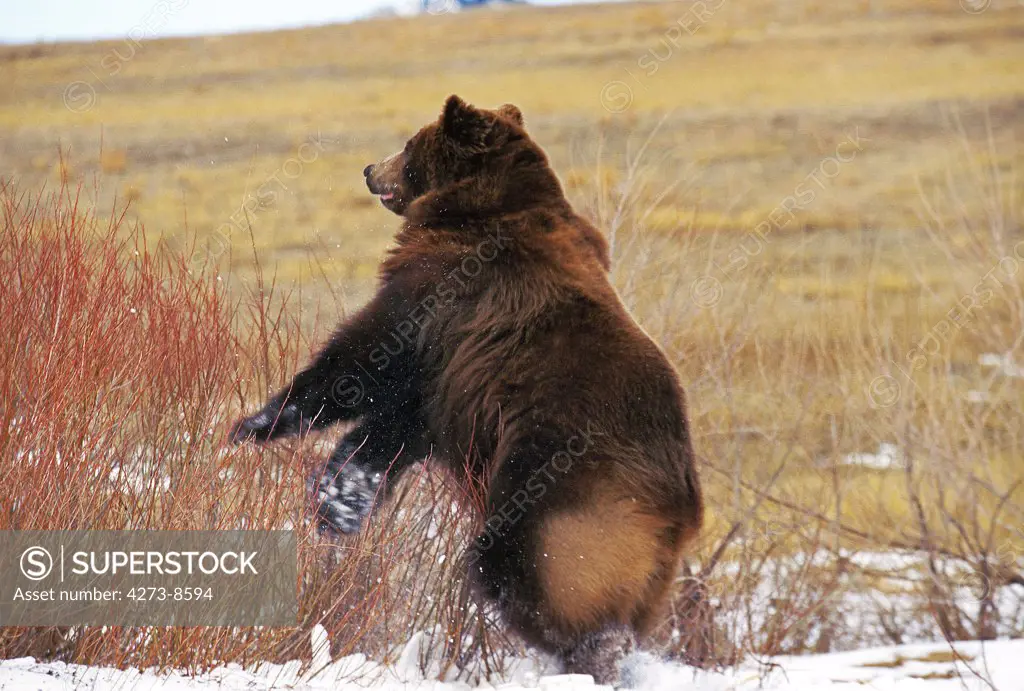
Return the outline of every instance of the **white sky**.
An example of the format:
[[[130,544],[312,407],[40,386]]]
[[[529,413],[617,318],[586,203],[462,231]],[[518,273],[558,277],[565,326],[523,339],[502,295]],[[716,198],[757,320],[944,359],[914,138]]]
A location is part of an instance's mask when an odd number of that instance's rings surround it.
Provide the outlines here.
[[[419,7],[419,0],[0,0],[0,43],[23,43],[39,41],[82,40],[131,36],[141,38],[159,36],[208,34],[317,25],[358,19],[380,9],[392,7]],[[536,4],[558,4],[574,0],[530,0]],[[444,0],[434,0],[442,5]]]
[[[146,37],[230,32],[300,26],[352,20],[368,14],[374,10],[393,5],[395,0],[74,0],[0,0],[0,40],[4,43],[125,37],[133,30]]]

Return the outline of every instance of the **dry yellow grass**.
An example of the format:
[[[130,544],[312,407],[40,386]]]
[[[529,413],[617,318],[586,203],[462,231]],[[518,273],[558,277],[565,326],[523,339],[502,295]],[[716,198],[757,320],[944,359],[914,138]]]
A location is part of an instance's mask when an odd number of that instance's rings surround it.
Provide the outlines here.
[[[614,171],[636,136],[643,137],[665,118],[651,149],[658,152],[651,174],[672,190],[658,200],[656,229],[697,208],[717,225],[743,230],[763,218],[848,135],[864,137],[865,150],[789,228],[902,228],[914,222],[916,181],[941,175],[950,137],[942,116],[950,110],[961,111],[970,126],[982,126],[986,110],[993,118],[1005,170],[1020,166],[1020,152],[1001,146],[1019,133],[1024,15],[997,2],[984,13],[968,16],[956,3],[921,0],[828,7],[812,3],[706,3],[717,10],[707,16],[692,2],[622,4],[589,8],[511,9],[504,11],[368,22],[275,34],[150,41],[139,46],[118,42],[0,49],[0,76],[8,87],[0,97],[0,128],[9,133],[5,147],[7,172],[35,181],[40,157],[56,158],[58,143],[69,149],[78,174],[128,178],[139,194],[132,211],[153,233],[178,234],[184,218],[202,234],[220,228],[268,179],[281,181],[272,204],[251,215],[258,246],[287,279],[308,277],[306,254],[311,248],[333,248],[331,265],[342,279],[363,279],[362,291],[395,224],[366,198],[359,172],[365,164],[390,152],[437,111],[445,95],[455,91],[482,105],[516,101],[566,180],[593,175],[599,137],[605,139],[601,164]],[[109,166],[108,152],[124,151],[125,162]],[[296,164],[301,146],[319,142]],[[236,258],[241,270],[251,259]]]

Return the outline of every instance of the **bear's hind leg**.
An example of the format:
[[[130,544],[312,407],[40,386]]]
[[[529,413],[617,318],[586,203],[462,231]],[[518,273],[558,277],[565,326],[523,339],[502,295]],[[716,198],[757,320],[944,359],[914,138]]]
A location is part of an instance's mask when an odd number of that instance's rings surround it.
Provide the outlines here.
[[[470,553],[471,575],[479,593],[496,603],[506,623],[530,644],[562,658],[568,672],[590,674],[603,683],[623,681],[619,663],[633,648],[635,636],[643,637],[657,620],[674,577],[683,541],[679,522],[641,494],[627,490],[613,478],[589,477],[587,483],[577,482],[575,495],[564,493],[557,503],[550,484],[543,501],[530,501],[523,484],[505,481],[491,487],[485,528]],[[563,484],[578,478],[561,478]]]
[[[497,513],[488,523],[470,553],[470,575],[478,596],[496,606],[506,624],[529,644],[556,657],[562,662],[566,674],[590,674],[598,684],[618,684],[622,679],[620,668],[623,658],[633,651],[635,644],[633,628],[629,614],[634,608],[617,593],[613,584],[594,592],[591,588],[594,571],[585,567],[585,560],[569,560],[565,552],[549,540],[547,547],[538,534],[537,525],[546,521],[524,519],[521,524],[511,525]],[[568,573],[552,578],[550,559],[565,561]]]
[[[591,674],[596,683],[602,685],[610,685],[619,684],[622,680],[621,663],[626,656],[633,652],[636,644],[634,634],[630,628],[623,626],[613,626],[603,630],[581,636],[575,644],[562,652],[561,657],[567,674]]]
[[[679,532],[673,522],[639,497],[625,494],[610,484],[595,483],[582,501],[549,513],[540,518],[535,549],[538,582],[543,595],[543,610],[552,630],[572,642],[560,651],[568,672],[591,674],[599,684],[618,684],[626,681],[620,666],[623,658],[633,651],[637,637],[643,637],[657,620],[674,575],[679,554]]]

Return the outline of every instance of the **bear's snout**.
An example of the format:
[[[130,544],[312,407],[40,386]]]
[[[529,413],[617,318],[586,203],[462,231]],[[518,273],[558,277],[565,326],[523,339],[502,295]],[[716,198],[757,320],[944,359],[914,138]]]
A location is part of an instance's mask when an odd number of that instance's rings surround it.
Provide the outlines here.
[[[368,189],[372,194],[377,195],[390,197],[393,196],[393,192],[392,188],[395,186],[382,183],[373,176],[372,173],[366,175],[366,184]]]
[[[375,164],[371,164],[364,167],[363,173],[367,187],[372,194],[379,194],[379,190],[375,185],[373,176]]]
[[[370,164],[363,169],[363,173],[367,187],[372,194],[380,194],[381,190],[380,185],[375,183],[375,177],[374,175],[376,164]]]
[[[399,215],[402,213],[407,202],[405,192],[402,183],[402,173],[403,159],[401,151],[379,162],[365,167],[363,172],[368,190],[373,194],[378,196],[381,202],[386,208]]]

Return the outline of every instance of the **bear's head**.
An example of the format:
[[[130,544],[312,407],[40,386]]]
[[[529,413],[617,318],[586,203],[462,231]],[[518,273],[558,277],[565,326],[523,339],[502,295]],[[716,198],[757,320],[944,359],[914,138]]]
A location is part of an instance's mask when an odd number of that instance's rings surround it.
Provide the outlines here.
[[[522,114],[516,106],[507,104],[494,110],[478,109],[452,94],[447,100],[438,120],[427,125],[409,140],[402,150],[363,170],[368,189],[379,198],[384,206],[398,215],[409,216],[410,207],[418,205],[424,213],[427,207],[453,215],[467,214],[474,210],[482,212],[509,211],[531,196],[538,203],[543,192],[561,195],[561,188],[549,167],[543,152],[525,133]]]

